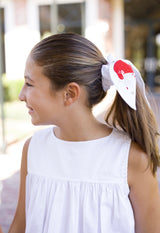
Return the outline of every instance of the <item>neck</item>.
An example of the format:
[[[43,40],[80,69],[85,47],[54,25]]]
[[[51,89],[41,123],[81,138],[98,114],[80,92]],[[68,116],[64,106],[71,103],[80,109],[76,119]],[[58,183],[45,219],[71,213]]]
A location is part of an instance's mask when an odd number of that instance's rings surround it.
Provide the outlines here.
[[[67,116],[66,115],[62,123],[58,125],[55,130],[55,135],[59,138],[63,140],[70,141],[82,141],[93,140],[99,138],[104,137],[110,134],[111,133],[111,129],[106,126],[107,125],[101,123],[93,116],[91,111],[87,110],[87,112],[81,111],[76,111],[70,115]]]

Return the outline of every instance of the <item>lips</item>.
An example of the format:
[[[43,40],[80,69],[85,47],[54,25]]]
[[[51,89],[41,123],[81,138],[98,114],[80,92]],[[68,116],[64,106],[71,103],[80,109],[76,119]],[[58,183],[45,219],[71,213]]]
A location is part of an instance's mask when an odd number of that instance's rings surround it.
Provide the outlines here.
[[[28,113],[31,114],[33,113],[33,110],[29,109]]]
[[[27,107],[29,111],[28,112],[29,114],[33,113],[33,109],[31,107],[27,106],[25,107]]]

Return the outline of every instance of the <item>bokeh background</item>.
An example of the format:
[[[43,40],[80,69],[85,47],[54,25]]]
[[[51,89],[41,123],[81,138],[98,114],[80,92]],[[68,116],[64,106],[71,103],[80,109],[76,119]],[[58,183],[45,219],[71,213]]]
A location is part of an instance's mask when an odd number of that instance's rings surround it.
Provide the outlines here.
[[[0,224],[3,227],[4,233],[7,233],[13,217],[17,203],[19,182],[19,173],[22,147],[25,140],[41,127],[36,127],[31,124],[25,104],[18,101],[18,96],[24,81],[24,69],[26,59],[32,47],[43,38],[55,33],[74,32],[82,35],[89,39],[96,44],[105,56],[110,53],[119,58],[126,58],[132,61],[140,71],[146,85],[147,95],[155,114],[160,128],[160,0],[59,0],[0,0],[0,203]],[[115,91],[111,89],[107,97],[100,105],[96,106],[93,112],[98,119],[103,121],[105,109],[109,106],[114,97]],[[158,180],[160,176],[158,170]]]

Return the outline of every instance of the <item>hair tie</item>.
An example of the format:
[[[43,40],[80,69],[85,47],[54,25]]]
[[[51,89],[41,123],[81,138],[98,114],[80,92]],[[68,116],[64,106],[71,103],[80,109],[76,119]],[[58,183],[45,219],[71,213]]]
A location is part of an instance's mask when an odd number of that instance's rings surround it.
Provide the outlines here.
[[[102,65],[101,74],[102,72],[102,82],[103,90],[106,91],[110,88],[111,85],[114,85],[116,89],[122,98],[132,109],[136,110],[136,80],[140,88],[143,93],[148,104],[150,106],[145,93],[145,85],[140,73],[138,70],[130,61],[121,59],[120,60],[116,60],[113,56],[109,54],[106,59],[108,63],[107,65]]]

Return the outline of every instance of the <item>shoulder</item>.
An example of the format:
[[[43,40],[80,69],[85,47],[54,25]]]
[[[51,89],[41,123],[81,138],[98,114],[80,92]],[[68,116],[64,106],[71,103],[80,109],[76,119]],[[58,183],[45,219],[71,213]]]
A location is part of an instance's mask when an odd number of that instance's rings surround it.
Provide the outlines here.
[[[148,156],[140,147],[137,143],[133,142],[132,141],[130,148],[128,163],[128,182],[130,186],[132,185],[133,181],[134,179],[135,181],[136,176],[142,175],[147,172],[151,173],[151,169],[150,169]]]
[[[148,167],[149,169],[149,160],[148,156],[141,148],[137,143],[133,142],[131,144],[129,155],[129,167],[131,170],[135,170],[135,169],[140,172],[141,171],[143,171],[147,169]]]
[[[111,145],[114,151],[116,151],[117,155],[121,160],[125,161],[126,165],[128,165],[128,160],[131,144],[131,140],[127,133],[124,132],[124,131],[117,129],[113,129],[113,131],[111,139],[112,139],[111,141],[112,145]],[[113,146],[114,143],[114,148]]]
[[[29,145],[32,138],[33,137],[31,137],[27,139],[24,144],[23,148],[23,152],[26,153],[28,150]]]
[[[29,155],[30,153],[35,153],[37,154],[38,153],[37,150],[40,151],[45,147],[43,146],[47,144],[45,143],[51,143],[49,142],[53,140],[53,127],[48,127],[50,128],[46,127],[48,128],[43,128],[36,131],[34,133],[32,136],[32,138],[30,138],[28,142],[27,141],[25,146],[24,144],[24,149],[27,148],[28,150]]]
[[[34,132],[33,137],[32,135],[32,140],[30,140],[36,142],[37,140],[41,143],[42,141],[43,143],[45,139],[46,141],[50,136],[51,138],[51,136],[53,133],[53,127],[46,127],[48,128],[44,128],[37,130],[39,131]]]
[[[21,173],[23,173],[27,174],[27,164],[28,150],[30,142],[32,137],[31,137],[27,139],[24,144],[22,153],[21,168]]]

